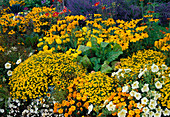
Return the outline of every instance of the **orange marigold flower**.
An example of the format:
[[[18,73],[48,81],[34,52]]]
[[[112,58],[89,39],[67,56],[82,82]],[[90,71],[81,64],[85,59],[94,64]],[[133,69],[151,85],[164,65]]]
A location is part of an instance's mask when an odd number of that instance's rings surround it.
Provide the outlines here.
[[[97,2],[93,5],[96,6],[97,6],[101,3],[99,2]]]

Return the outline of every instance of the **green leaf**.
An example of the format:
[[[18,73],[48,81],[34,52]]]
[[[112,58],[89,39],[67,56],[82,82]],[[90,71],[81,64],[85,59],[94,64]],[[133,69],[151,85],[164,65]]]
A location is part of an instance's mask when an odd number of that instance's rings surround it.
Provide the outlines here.
[[[115,68],[115,64],[120,61],[114,61],[112,62],[111,63],[112,66],[111,66],[114,70]]]
[[[101,42],[101,47],[105,48],[109,43],[105,42]]]
[[[113,46],[112,50],[116,52],[118,51],[122,51],[122,49],[120,45],[118,44],[117,44]]]
[[[107,57],[107,61],[111,62],[117,58],[118,58],[120,54],[124,54],[123,53],[122,51],[118,51],[116,52],[112,51],[108,53]]]
[[[79,50],[83,52],[84,52],[90,49],[91,47],[86,46],[84,45],[80,45]]]
[[[81,61],[84,67],[89,68],[87,67],[92,67],[92,62],[91,64],[89,57],[88,59],[87,55],[85,55],[83,56]]]
[[[112,69],[108,64],[108,61],[105,61],[103,65],[101,67],[101,72],[104,73],[111,73]]]
[[[94,57],[92,58],[90,58],[90,59],[94,66],[93,69],[97,72],[101,67],[100,62],[100,58]]]

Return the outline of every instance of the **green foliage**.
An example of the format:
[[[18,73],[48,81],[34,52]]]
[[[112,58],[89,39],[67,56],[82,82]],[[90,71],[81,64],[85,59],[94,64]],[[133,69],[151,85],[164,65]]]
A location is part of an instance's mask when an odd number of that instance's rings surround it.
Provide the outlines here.
[[[25,7],[31,8],[36,7],[40,7],[45,6],[50,7],[51,5],[51,4],[50,0],[29,0],[24,0],[25,4]],[[41,1],[42,1],[44,2],[42,3]]]
[[[89,69],[92,68],[96,71],[100,70],[103,74],[103,72],[106,73],[111,73],[112,69],[113,68],[109,66],[110,63],[115,60],[119,57],[119,55],[123,54],[123,53],[120,46],[117,44],[114,45],[113,48],[112,48],[110,43],[102,42],[99,44],[97,44],[97,42],[95,38],[93,38],[91,39],[92,45],[92,47],[84,46],[85,45],[80,45],[80,46],[79,50],[83,52],[82,53],[81,56],[78,56],[78,62],[80,62],[85,67]]]
[[[0,85],[0,108],[8,107],[7,106],[7,101],[10,96],[10,94],[7,87],[3,85],[4,86]],[[1,86],[2,86],[2,87],[1,88]]]

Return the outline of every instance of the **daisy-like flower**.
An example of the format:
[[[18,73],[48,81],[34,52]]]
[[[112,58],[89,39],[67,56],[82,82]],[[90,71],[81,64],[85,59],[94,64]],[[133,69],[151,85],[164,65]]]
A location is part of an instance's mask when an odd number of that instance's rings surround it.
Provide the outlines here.
[[[141,103],[146,105],[148,101],[149,100],[145,97],[144,96],[141,100]]]
[[[151,71],[154,72],[158,72],[159,71],[159,67],[157,65],[153,64],[151,67]]]
[[[114,103],[112,101],[105,107],[109,110],[107,111],[114,111],[116,107],[117,106],[112,104]]]
[[[132,90],[130,93],[131,96],[134,96],[136,92]]]
[[[141,96],[141,93],[136,92],[134,96],[137,100],[140,100]]]
[[[0,109],[0,113],[4,113],[4,109]]]
[[[165,111],[163,111],[163,115],[166,116],[170,116],[170,109],[169,111],[166,107]]]
[[[122,86],[122,92],[128,92],[128,86],[124,86],[123,88]]]
[[[138,87],[139,83],[140,82],[136,81],[132,84],[132,89],[136,89],[140,87],[139,86]]]
[[[158,113],[158,112],[154,114],[154,117],[161,117],[161,113]]]
[[[147,114],[149,113],[149,108],[148,107],[144,107],[143,110],[144,113]]]
[[[93,109],[93,105],[91,104],[88,108],[88,114],[90,114]]]
[[[8,61],[5,65],[5,66],[6,69],[10,69],[11,67],[11,65]]]
[[[149,90],[149,86],[148,88],[149,84],[144,84],[143,88],[140,90],[143,92],[148,92]]]
[[[143,107],[142,104],[138,103],[137,104],[137,108],[141,109]]]
[[[16,63],[17,65],[21,63],[22,60],[20,59],[18,59]]]
[[[163,66],[161,66],[163,70],[167,70],[168,69],[167,65],[163,64],[161,65]]]
[[[152,104],[156,106],[157,104],[156,100],[152,100],[151,98],[150,103],[151,104]]]
[[[126,117],[126,115],[127,111],[124,109],[123,109],[118,113],[118,117]]]
[[[12,76],[12,71],[10,70],[8,70],[7,74],[8,76]]]
[[[155,85],[157,89],[161,89],[162,87],[162,85],[158,80],[155,84]]]

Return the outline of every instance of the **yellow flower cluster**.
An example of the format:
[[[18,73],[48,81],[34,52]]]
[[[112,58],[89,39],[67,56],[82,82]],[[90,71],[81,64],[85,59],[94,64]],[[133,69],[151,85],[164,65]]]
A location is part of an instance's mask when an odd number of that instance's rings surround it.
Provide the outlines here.
[[[88,98],[89,96],[89,100],[88,102],[93,104],[96,105],[100,105],[102,101],[106,100],[108,97],[109,96],[111,95],[110,91],[114,92],[113,91],[113,89],[112,89],[114,85],[117,81],[105,74],[100,72],[99,70],[98,72],[92,73],[90,73],[86,75],[82,78],[77,81],[78,82],[74,81],[77,85],[77,89],[80,90],[81,95],[82,94],[87,94]]]
[[[86,70],[75,62],[73,62],[73,58],[72,55],[69,55],[61,53],[54,53],[51,51],[41,51],[37,54],[32,56],[20,64],[14,69],[13,74],[9,79],[9,83],[11,91],[11,96],[14,98],[26,99],[29,97],[30,99],[39,97],[40,96],[45,95],[48,90],[48,86],[57,84],[58,80],[65,83],[66,86],[68,82],[78,75],[85,73],[86,73]]]
[[[17,4],[20,4],[24,2],[22,1],[14,0],[10,0],[9,2],[10,6]]]
[[[1,45],[0,47],[0,51],[4,52],[4,49]]]
[[[126,69],[128,68],[132,70],[130,71],[134,71],[129,73],[138,74],[139,74],[140,69],[143,68],[144,70],[146,63],[147,65],[148,70],[150,70],[153,63],[157,65],[159,66],[157,67],[161,67],[162,64],[165,64],[165,62],[164,62],[167,57],[163,54],[163,53],[151,50],[147,50],[143,49],[145,50],[140,50],[136,53],[133,53],[132,57],[130,58],[131,57],[126,58],[122,58],[120,59],[121,65],[116,66],[116,68]]]
[[[154,46],[164,51],[166,50],[167,52],[170,48],[170,44],[167,44],[168,41],[170,41],[170,33],[165,34],[165,37],[164,38],[159,40],[160,41],[155,41],[154,44]]]
[[[168,108],[169,110],[170,108],[170,74],[169,76],[170,72],[170,67],[168,67],[168,69],[164,71],[163,69],[162,76],[166,77],[164,79],[164,86],[161,90],[160,88],[161,95],[160,102],[161,100],[161,105]]]

